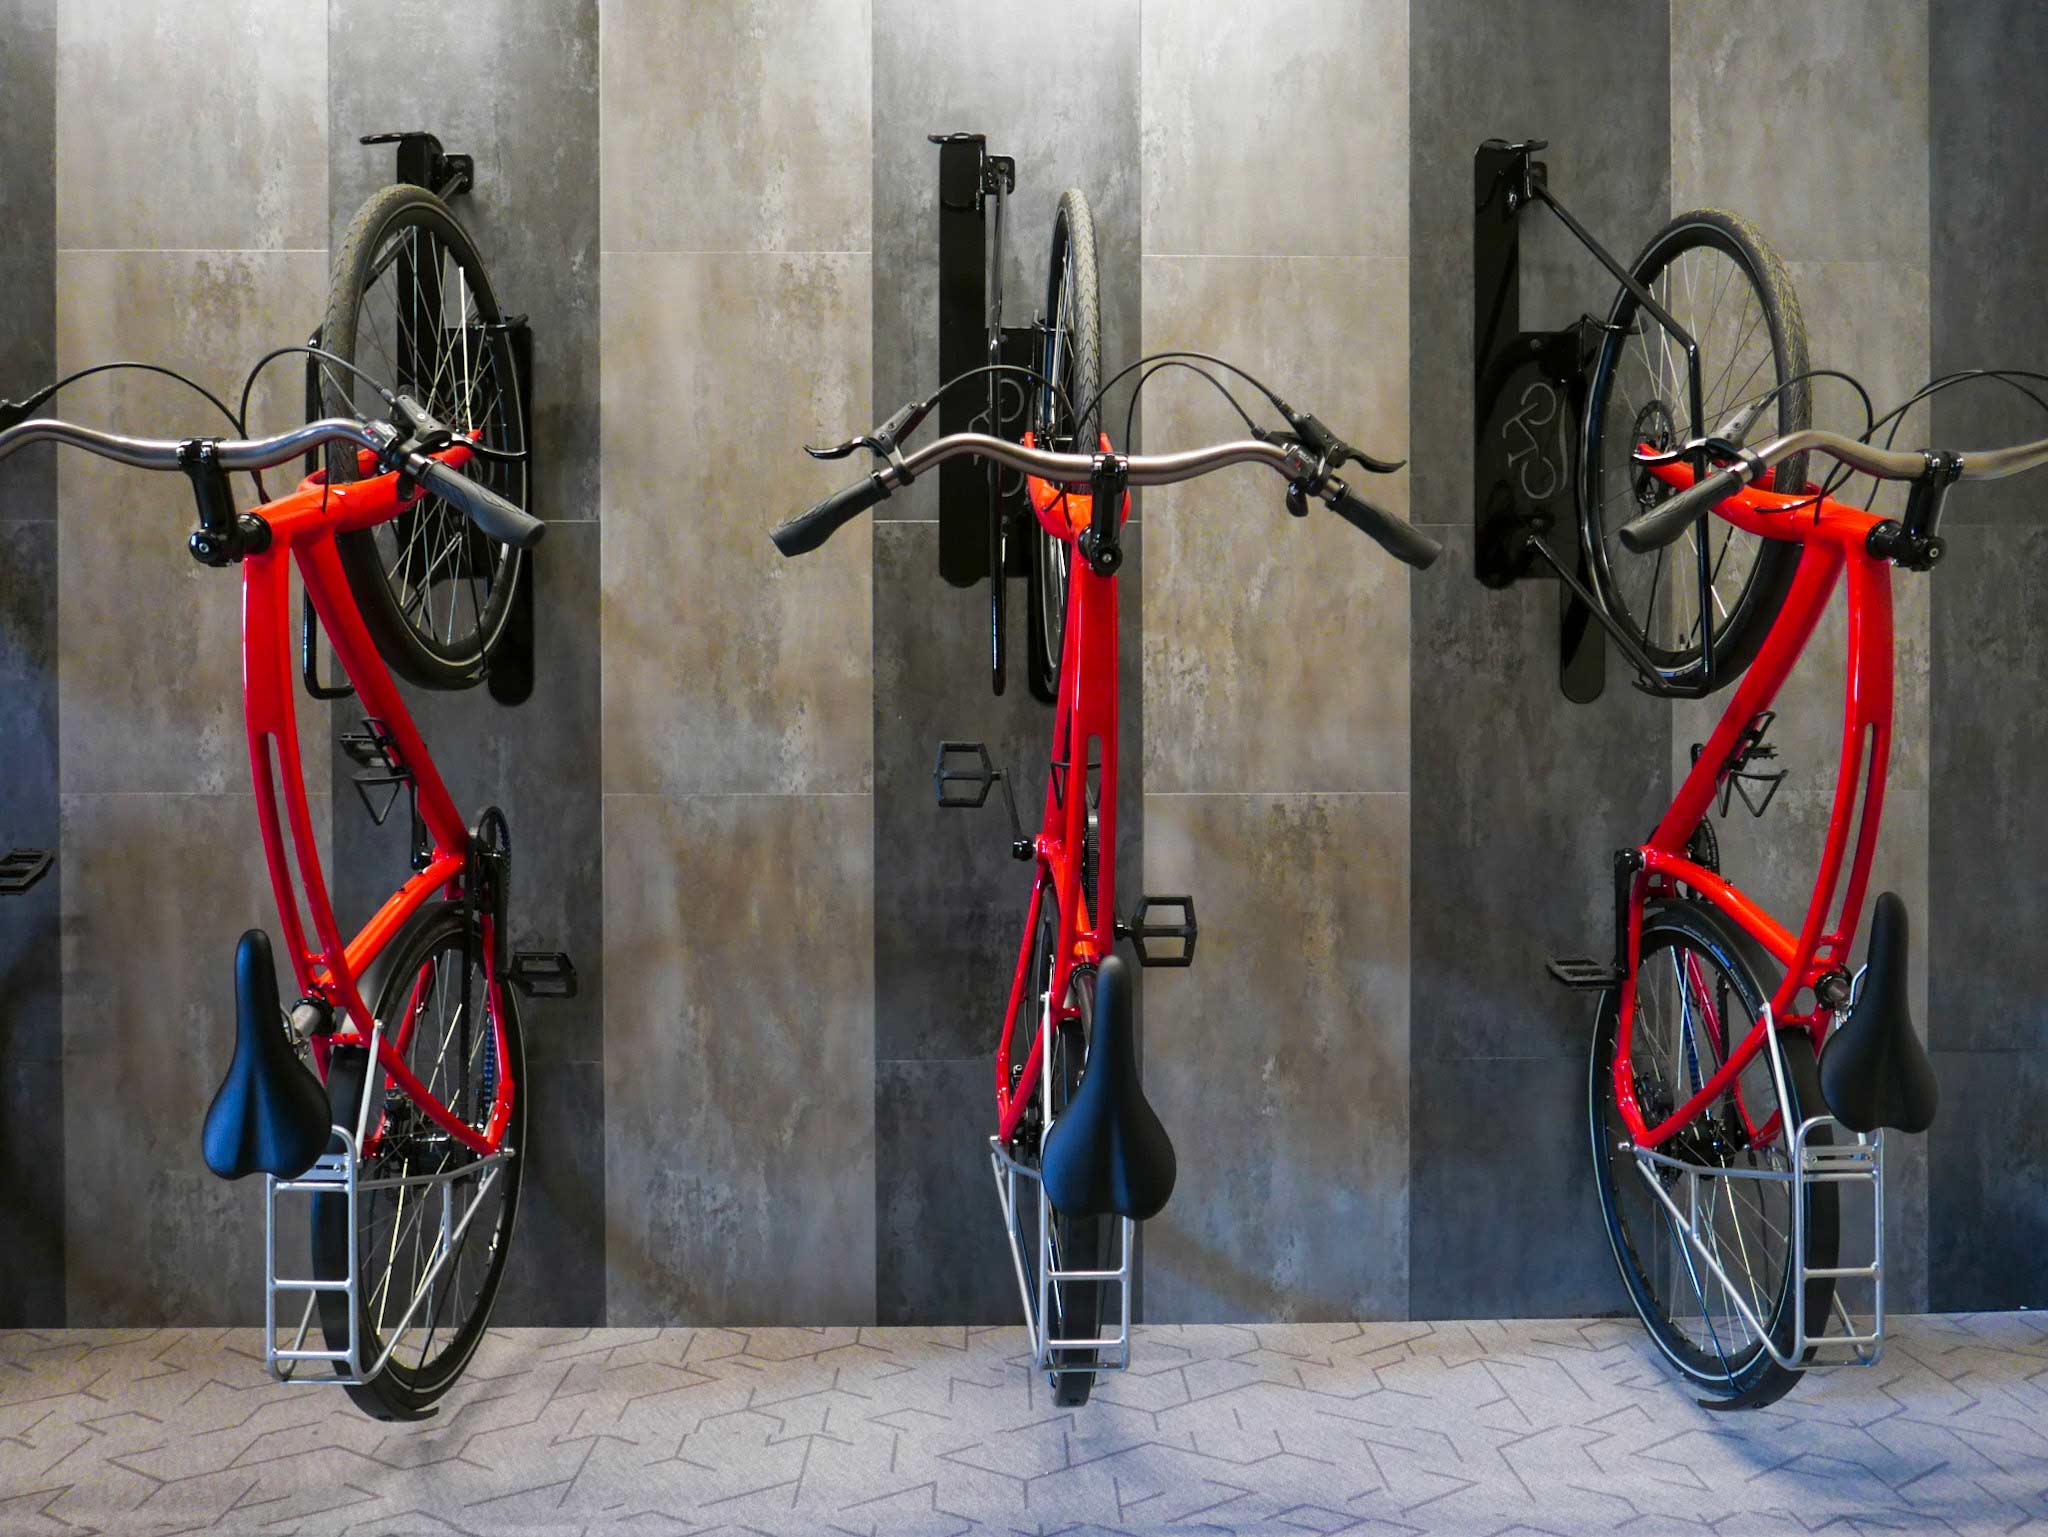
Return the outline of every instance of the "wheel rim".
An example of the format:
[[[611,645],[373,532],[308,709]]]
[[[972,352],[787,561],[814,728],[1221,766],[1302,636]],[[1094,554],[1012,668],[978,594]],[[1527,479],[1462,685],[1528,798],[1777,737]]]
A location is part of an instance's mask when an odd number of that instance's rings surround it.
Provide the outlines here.
[[[471,253],[458,248],[414,208],[401,211],[376,237],[365,281],[355,297],[351,334],[322,338],[326,346],[402,394],[410,396],[448,428],[491,449],[516,454],[525,448],[510,347],[489,288]],[[459,512],[437,497],[424,496],[398,517],[367,531],[399,619],[427,652],[452,665],[474,660],[502,622],[518,553],[477,533]],[[389,407],[370,385],[332,366],[323,368],[329,409],[372,418],[389,415]],[[463,472],[519,506],[527,505],[526,464],[473,456]],[[328,470],[337,483],[357,478],[353,447],[330,448]]]
[[[1703,545],[1712,578],[1708,605],[1717,637],[1727,635],[1764,594],[1757,578],[1768,542],[1719,518],[1705,518],[1673,545],[1640,555],[1628,551],[1617,539],[1622,525],[1674,494],[1631,459],[1638,441],[1666,448],[1714,431],[1804,368],[1803,359],[1788,359],[1749,259],[1717,243],[1697,243],[1679,249],[1650,271],[1644,284],[1668,314],[1698,341],[1702,379],[1702,413],[1693,421],[1684,346],[1625,290],[1616,304],[1602,358],[1589,408],[1584,497],[1588,520],[1588,550],[1610,610],[1659,668],[1675,674],[1699,665],[1703,647],[1697,565]],[[1804,424],[1804,388],[1797,385],[1764,409],[1748,439]],[[1802,474],[1803,459],[1786,477]]]
[[[1686,1171],[1660,1171],[1664,1189],[1692,1222],[1750,1310],[1778,1337],[1795,1271],[1791,1263],[1792,1189],[1788,1181],[1741,1178],[1741,1172],[1789,1170],[1789,1129],[1766,1052],[1744,1069],[1730,1090],[1659,1150],[1690,1165]],[[1733,1385],[1767,1356],[1722,1283],[1697,1255],[1645,1182],[1632,1153],[1617,1149],[1629,1136],[1612,1094],[1612,1032],[1597,1083],[1601,1167],[1616,1254],[1645,1323],[1673,1363],[1703,1382]],[[1682,936],[1671,936],[1640,961],[1632,1052],[1636,1094],[1653,1125],[1695,1092],[1751,1029],[1759,1011],[1711,948]]]
[[[516,1161],[479,1169],[477,1156],[433,1124],[387,1080],[380,1104],[373,1106],[361,1179],[403,1178],[468,1167],[474,1171],[428,1184],[362,1191],[357,1246],[366,1367],[390,1343],[441,1247],[451,1255],[393,1349],[389,1365],[404,1379],[432,1379],[467,1355],[496,1271],[502,1265],[516,1201]],[[471,966],[461,934],[450,933],[401,985],[386,992],[385,1030],[409,1069],[463,1122],[481,1132],[488,1120],[500,1070],[481,964]],[[452,1229],[472,1203],[476,1208],[458,1237]]]

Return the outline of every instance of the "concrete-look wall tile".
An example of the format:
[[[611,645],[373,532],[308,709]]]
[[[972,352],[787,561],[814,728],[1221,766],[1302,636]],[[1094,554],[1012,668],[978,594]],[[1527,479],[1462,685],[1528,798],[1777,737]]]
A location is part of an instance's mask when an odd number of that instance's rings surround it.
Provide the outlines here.
[[[534,1061],[560,1004],[521,1000],[530,1067],[521,1087],[528,1096],[526,1140],[521,1151],[526,1161],[515,1238],[508,1258],[503,1289],[492,1314],[492,1326],[569,1328],[602,1325],[606,1319],[605,1237],[604,1076],[601,1062]]]
[[[874,420],[941,383],[938,373],[938,148],[927,141],[929,132],[985,132],[990,153],[1015,156],[1019,182],[1005,202],[1004,310],[1013,326],[1030,321],[1045,304],[1049,245],[1058,203],[1067,187],[1079,187],[1089,201],[1095,229],[1105,375],[1135,356],[1139,338],[1139,0],[1051,0],[1029,7],[988,6],[980,0],[877,0],[874,22]],[[937,478],[933,476],[876,508],[877,520],[937,517]],[[1047,113],[1039,93],[1017,87],[1035,75],[1058,74],[1062,98],[1086,109]]]
[[[1146,782],[1149,791],[1405,790],[1409,744],[1407,568],[1320,505],[1298,523],[1285,515],[1282,484],[1270,474],[1246,471],[1148,492],[1150,574],[1145,638]],[[1399,458],[1407,433],[1407,263],[1399,261],[1147,257],[1144,266],[1145,345],[1199,349],[1232,359],[1369,450]],[[1148,398],[1147,446],[1181,448],[1243,435],[1242,422],[1199,379],[1166,374]],[[1407,511],[1406,476],[1361,476],[1361,493],[1399,515]],[[1296,321],[1306,314],[1327,322],[1305,330]],[[1358,338],[1356,344],[1328,345],[1329,337]]]
[[[855,1323],[872,1321],[875,1304],[875,1124],[872,938],[872,816],[867,796],[606,797],[604,873],[607,963],[605,1070],[608,1320],[612,1325],[722,1323]]]
[[[1015,675],[1027,636],[1021,600],[1007,607],[1013,678],[1004,696],[992,695],[987,670],[988,589],[950,589],[937,577],[937,527],[931,523],[898,521],[875,529],[876,670],[876,958],[878,1055],[882,1060],[992,1058],[1028,905],[1032,868],[1011,859],[1011,832],[999,789],[981,810],[946,810],[935,805],[931,774],[939,740],[982,741],[1012,780],[1019,818],[1027,832],[1037,829],[1044,805],[1053,717]],[[1134,523],[1125,527],[1125,563],[1118,578],[1119,623],[1123,633],[1119,705],[1117,902],[1126,912],[1137,903],[1142,825],[1137,629],[1144,578],[1143,537]]]
[[[2041,61],[2048,56],[2048,9],[2031,0],[1930,0],[1929,36],[1940,41],[1931,54],[1931,149],[1932,375],[1967,368],[2033,366],[2048,348],[2048,304],[2033,256],[2048,243],[2048,202],[2019,190],[2032,184],[2041,143],[2048,142],[2048,93],[2040,88]],[[2018,392],[1992,383],[1945,393],[1935,401],[1936,442],[1985,446],[2027,441],[2041,434],[2041,408]],[[2048,487],[2038,474],[1956,488],[1948,504],[1948,522],[2002,520],[2033,524],[2048,521]]]
[[[1925,264],[1928,248],[1929,37],[1926,0],[1817,0],[1794,6],[1763,0],[1673,0],[1671,11],[1672,207],[1735,208],[1757,224],[1788,259],[1873,260]]]
[[[1556,584],[1537,580],[1494,592],[1472,581],[1470,528],[1444,528],[1446,554],[1413,588],[1416,733],[1414,751],[1414,1043],[1417,1062],[1474,1059],[1583,1059],[1589,1015],[1586,1000],[1551,983],[1543,967],[1555,954],[1606,956],[1613,946],[1612,855],[1643,837],[1666,805],[1668,707],[1627,687],[1611,673],[1606,693],[1590,707],[1568,703],[1556,687],[1560,600]]]
[[[327,194],[327,5],[315,0],[59,0],[57,42],[57,222],[59,247],[77,249],[284,249],[325,247]],[[284,339],[302,339],[310,324]]]
[[[2048,1306],[2048,1269],[2040,1261],[2048,1246],[2048,1204],[2041,1197],[2041,1171],[2048,1168],[2048,1120],[2039,1111],[2048,1090],[2048,1053],[2037,1048],[2017,1051],[1934,1052],[1943,1095],[1940,1115],[1929,1134],[1929,1308],[1940,1311],[1980,1311]]]
[[[598,425],[599,361],[598,0],[470,0],[459,26],[446,26],[447,12],[429,0],[347,0],[329,10],[328,112],[334,147],[328,217],[336,246],[361,202],[393,179],[393,147],[358,145],[361,135],[423,125],[422,103],[431,101],[430,125],[449,151],[472,155],[476,186],[453,204],[458,217],[475,240],[502,310],[531,317],[534,349],[534,512],[551,521],[595,518],[600,494]],[[404,38],[404,67],[391,67],[392,39]]]
[[[988,1138],[994,1130],[993,1056],[984,1054],[969,1058],[908,1061],[883,1059],[876,1063],[877,1322],[886,1325],[1021,1323],[1021,1306],[990,1166]]]
[[[0,228],[9,232],[0,245],[0,397],[18,399],[56,377],[54,308],[55,0],[5,0],[0,5],[0,81],[5,83],[6,105],[0,116]],[[0,522],[54,517],[55,451],[51,445],[18,451],[0,464]]]
[[[1609,1316],[1627,1312],[1628,1299],[1605,1236],[1587,1143],[1587,1060],[1584,1051],[1547,1060],[1473,1058],[1456,1062],[1414,1063],[1409,1317],[1416,1319]],[[1585,1047],[1593,1006],[1585,995],[1572,995]],[[1533,984],[1561,992],[1540,977]]]
[[[57,711],[57,530],[54,522],[0,522],[0,742],[6,743],[4,771],[0,771],[0,855],[17,846],[53,851],[58,844]],[[47,874],[34,889],[5,897],[5,922],[0,924],[0,1055],[52,1061],[58,1054],[59,979],[54,955],[59,877]]]
[[[1205,253],[1404,259],[1409,146],[1409,0],[1228,0],[1155,0],[1143,14],[1144,249],[1148,255]],[[1324,336],[1369,336],[1332,324]]]
[[[1147,887],[1195,894],[1203,933],[1194,968],[1146,972],[1146,1092],[1179,1146],[1179,1181],[1173,1203],[1145,1231],[1146,1315],[1162,1322],[1399,1317],[1406,1310],[1409,1158],[1408,809],[1405,795],[1164,795],[1148,794]]]
[[[232,962],[236,941],[250,927],[279,933],[250,794],[65,794],[63,805],[64,1096],[67,1126],[64,1186],[69,1324],[249,1324],[262,1318],[262,1200],[256,1183],[223,1183],[205,1168],[199,1149],[200,1123],[232,1055],[235,1031]],[[315,828],[327,825],[329,807],[313,802]]]
[[[92,456],[70,453],[60,464],[60,616],[63,784],[67,793],[114,791],[228,791],[247,785],[248,759],[241,709],[240,592],[237,573],[199,567],[184,548],[194,518],[190,488],[179,476],[132,470]],[[325,257],[316,252],[66,252],[59,255],[59,364],[67,370],[110,358],[138,357],[187,372],[222,395],[238,395],[241,370],[261,351],[305,336],[325,301]],[[206,402],[162,376],[127,372],[95,376],[65,392],[65,412],[78,420],[160,438],[228,430]],[[303,420],[300,375],[290,368],[270,369],[252,404],[251,431],[276,431]],[[318,793],[328,786],[325,710],[301,707],[300,728],[309,784]],[[244,507],[256,500],[249,480],[237,476],[236,495]],[[274,496],[293,483],[288,468],[267,481]]]
[[[1933,733],[1929,840],[1933,890],[1923,927],[1935,960],[1925,1024],[1929,1045],[1942,1051],[2048,1052],[2048,956],[2035,938],[2048,930],[2048,886],[2039,873],[2048,861],[2048,828],[2039,817],[2019,811],[2039,804],[2048,760],[2048,713],[2013,699],[2048,677],[2048,527],[1955,527],[1934,584],[1931,665],[1937,731]]]
[[[603,0],[601,7],[601,179],[605,251],[867,251],[870,247],[870,10],[866,0],[741,0],[725,5],[670,4],[657,0]]]
[[[579,970],[579,997],[537,1004],[526,1044],[529,1059],[596,1062],[602,1051],[601,838],[597,755],[600,670],[597,624],[599,524],[572,522],[554,526],[536,553],[534,692],[524,704],[508,709],[482,688],[451,693],[399,685],[455,802],[469,820],[484,806],[495,804],[508,815],[513,851],[511,944],[516,948],[566,949]],[[329,752],[337,790],[335,903],[345,930],[364,922],[411,872],[409,834],[401,814],[379,829],[370,820],[347,781],[362,770],[334,745]],[[336,729],[354,729],[361,713],[354,700],[335,706]]]
[[[58,1327],[66,1323],[64,1186],[66,1158],[62,1063],[58,1060],[18,1058],[8,1054],[0,1071],[0,1170],[6,1170],[8,1198],[0,1204],[0,1329]],[[13,1003],[9,998],[0,1014],[0,1043],[4,1043]]]
[[[865,422],[869,392],[869,261],[864,255],[612,255],[606,262],[603,433],[606,449],[604,581],[604,786],[611,792],[861,791],[871,782],[870,528],[859,518],[820,552],[786,561],[770,545],[768,531],[853,476],[846,463],[812,464],[795,445],[836,440]]]

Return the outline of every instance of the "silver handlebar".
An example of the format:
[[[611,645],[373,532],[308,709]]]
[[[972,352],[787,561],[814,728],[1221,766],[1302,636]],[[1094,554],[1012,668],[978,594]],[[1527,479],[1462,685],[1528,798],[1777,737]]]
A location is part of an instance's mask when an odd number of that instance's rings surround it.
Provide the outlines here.
[[[1799,454],[1812,451],[1823,452],[1854,469],[1881,479],[1912,481],[1927,473],[1930,452],[1923,450],[1892,450],[1821,429],[1804,429],[1776,437],[1753,449],[1744,449],[1744,459],[1757,467],[1744,478],[1753,480],[1766,468]],[[1961,451],[1961,480],[1987,480],[2003,478],[2048,464],[2048,438],[2029,443],[1991,450]],[[1687,458],[1703,444],[1697,442],[1669,455],[1644,456],[1642,462],[1670,462]]]
[[[88,428],[52,417],[28,420],[0,433],[0,460],[33,442],[48,441],[82,449],[137,469],[179,470],[179,452],[186,439],[140,438]],[[359,420],[329,417],[271,437],[243,440],[217,440],[220,467],[232,471],[260,470],[283,464],[331,441],[348,441],[381,454],[397,436],[389,427],[383,435]]]
[[[903,456],[911,478],[947,459],[972,454],[1002,463],[1011,468],[1052,482],[1085,482],[1090,478],[1096,455],[1039,450],[991,435],[970,432],[948,435]],[[1128,483],[1134,486],[1165,485],[1198,477],[1212,471],[1240,463],[1260,463],[1284,474],[1299,473],[1308,462],[1299,451],[1256,440],[1240,440],[1172,454],[1124,456],[1128,467]],[[904,484],[905,476],[891,463],[874,472],[892,490]]]

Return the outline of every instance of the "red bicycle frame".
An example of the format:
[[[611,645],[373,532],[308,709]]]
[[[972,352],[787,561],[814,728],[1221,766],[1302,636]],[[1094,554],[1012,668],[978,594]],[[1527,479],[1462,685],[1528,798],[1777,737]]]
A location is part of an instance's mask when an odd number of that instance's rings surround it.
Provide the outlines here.
[[[416,499],[417,493],[401,493],[397,473],[378,473],[374,456],[362,453],[363,480],[330,486],[324,468],[286,496],[255,510],[271,530],[268,547],[242,559],[243,696],[258,818],[287,954],[301,996],[324,998],[339,1019],[335,1034],[311,1041],[323,1078],[334,1046],[376,1047],[377,1060],[388,1078],[448,1135],[482,1156],[498,1151],[510,1120],[517,1088],[503,1034],[503,982],[495,969],[492,914],[484,913],[482,947],[499,1073],[490,1116],[481,1132],[450,1111],[408,1067],[402,1057],[409,1018],[396,1041],[378,1033],[358,986],[364,971],[430,897],[461,892],[469,862],[470,836],[362,619],[340,559],[335,536],[389,522]],[[384,903],[351,941],[342,942],[320,864],[299,748],[289,606],[290,564],[294,558],[313,606],[365,713],[387,731],[398,766],[413,777],[417,812],[433,845],[427,863]],[[433,456],[459,470],[472,456],[464,444]]]
[[[1869,553],[1866,541],[1881,518],[1807,491],[1791,496],[1758,485],[1721,502],[1715,514],[1757,536],[1799,543],[1802,548],[1790,589],[1755,660],[1735,686],[1723,715],[1640,856],[1629,894],[1627,948],[1613,1073],[1616,1100],[1635,1146],[1656,1149],[1725,1092],[1763,1049],[1768,1026],[1806,1029],[1819,1050],[1831,1011],[1819,1005],[1800,1013],[1793,1006],[1800,993],[1846,967],[1861,913],[1882,813],[1892,727],[1894,657],[1891,564]],[[1848,619],[1847,672],[1839,775],[1815,887],[1797,935],[1724,877],[1688,858],[1685,852],[1739,752],[1745,730],[1770,704],[1801,655],[1845,570]],[[1647,1123],[1635,1093],[1631,1051],[1644,905],[1650,896],[1670,895],[1682,885],[1728,916],[1785,969],[1768,1010],[1692,1096],[1656,1125]],[[1690,467],[1676,463],[1653,470],[1662,481],[1681,489],[1693,483]],[[1757,1141],[1774,1136],[1775,1114],[1765,1126],[1748,1128]],[[1708,1028],[1718,1038],[1723,1024],[1710,1016]]]
[[[1013,1139],[1040,1074],[1049,1026],[1078,1014],[1066,1001],[1075,967],[1095,964],[1112,952],[1115,940],[1114,851],[1116,845],[1119,623],[1117,577],[1099,575],[1079,552],[1078,541],[1092,521],[1092,496],[1027,476],[1027,495],[1041,528],[1068,546],[1068,587],[1050,770],[1040,832],[1032,839],[1035,875],[1024,932],[995,1060],[998,1138],[1007,1146]],[[1011,1071],[1012,1043],[1027,984],[1040,915],[1049,890],[1058,908],[1058,931],[1046,1016],[1032,1043],[1014,1092]],[[1096,764],[1096,890],[1085,891],[1082,877],[1090,766]],[[1119,520],[1129,517],[1129,497],[1125,494]]]

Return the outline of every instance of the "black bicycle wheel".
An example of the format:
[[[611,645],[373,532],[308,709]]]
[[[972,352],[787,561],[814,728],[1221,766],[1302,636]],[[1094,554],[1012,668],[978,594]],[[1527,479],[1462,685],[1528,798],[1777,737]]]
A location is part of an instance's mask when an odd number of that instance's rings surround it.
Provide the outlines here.
[[[1807,344],[1799,303],[1783,264],[1753,228],[1733,214],[1704,210],[1681,214],[1651,241],[1632,267],[1632,275],[1699,344],[1702,410],[1694,420],[1684,345],[1624,287],[1615,298],[1588,394],[1580,467],[1582,540],[1595,588],[1607,610],[1675,687],[1697,688],[1705,661],[1698,564],[1703,550],[1710,571],[1714,685],[1729,683],[1753,659],[1785,596],[1799,554],[1796,545],[1743,532],[1720,518],[1708,518],[1674,546],[1637,556],[1617,540],[1621,526],[1674,493],[1631,459],[1639,443],[1666,448],[1722,428],[1776,390],[1745,437],[1751,442],[1810,425]],[[1780,465],[1776,485],[1804,484],[1804,454]]]
[[[1780,1032],[1787,1082],[1782,1103],[1766,1051],[1738,1076],[1728,1092],[1658,1150],[1687,1167],[1654,1166],[1661,1188],[1677,1204],[1781,1353],[1790,1354],[1795,1340],[1797,1267],[1792,1248],[1794,1186],[1787,1180],[1744,1176],[1790,1170],[1791,1130],[1821,1106],[1814,1052],[1803,1030]],[[1612,1071],[1619,1023],[1618,992],[1609,991],[1599,1005],[1589,1073],[1590,1120],[1597,1189],[1611,1248],[1634,1309],[1660,1350],[1708,1402],[1724,1407],[1755,1407],[1774,1401],[1795,1385],[1799,1373],[1778,1364],[1737,1312],[1732,1289],[1707,1266],[1645,1179],[1618,1108]],[[1655,1125],[1697,1091],[1763,1014],[1770,971],[1759,950],[1701,902],[1651,902],[1645,912],[1631,1053],[1634,1089],[1645,1118]],[[1807,1260],[1818,1269],[1834,1265],[1839,1245],[1839,1206],[1834,1185],[1807,1187]],[[1808,1282],[1805,1303],[1810,1333],[1825,1326],[1835,1291],[1831,1279]],[[1810,1142],[1829,1142],[1827,1128],[1817,1128]]]
[[[1062,195],[1053,232],[1039,371],[1059,386],[1037,383],[1032,423],[1036,443],[1060,451],[1093,452],[1098,440],[1100,410],[1091,405],[1101,378],[1099,285],[1092,216],[1084,193],[1071,187]],[[1035,696],[1048,703],[1055,699],[1063,643],[1070,546],[1034,525],[1029,580],[1029,683]]]
[[[320,344],[421,405],[446,426],[493,450],[525,452],[519,389],[508,336],[487,274],[471,240],[444,204],[424,188],[396,184],[377,193],[357,212],[336,262]],[[477,683],[509,613],[522,553],[479,534],[456,509],[427,495],[387,523],[338,536],[341,559],[367,626],[387,662],[399,675],[428,688],[461,688]],[[329,413],[381,418],[389,409],[369,385],[330,365],[321,369],[323,409]],[[473,457],[463,472],[523,508],[529,499],[526,463]],[[326,453],[327,470],[335,484],[359,478],[354,445],[332,445]]]
[[[429,1120],[410,1099],[385,1082],[370,1108],[371,1151],[360,1166],[360,1180],[433,1180],[360,1190],[353,1226],[344,1194],[319,1194],[312,1204],[312,1254],[316,1277],[345,1277],[352,1247],[360,1263],[356,1318],[365,1370],[393,1346],[385,1369],[347,1391],[360,1408],[378,1419],[418,1419],[454,1384],[480,1342],[501,1282],[516,1214],[525,1154],[526,1061],[513,988],[501,986],[508,1065],[518,1088],[504,1144],[510,1156],[488,1165]],[[501,1072],[473,919],[455,902],[422,907],[364,978],[363,994],[406,1064],[457,1117],[481,1131],[488,1119]],[[355,1128],[366,1074],[366,1053],[337,1051],[329,1073],[330,1106],[337,1125]],[[320,1292],[318,1313],[329,1350],[349,1348],[349,1301],[343,1292]],[[447,1256],[430,1287],[426,1275],[444,1250]]]
[[[1076,968],[1071,975],[1066,999],[1077,1017],[1058,1020],[1049,1043],[1049,1105],[1041,1104],[1038,1143],[1042,1151],[1044,1133],[1063,1113],[1083,1078],[1091,1026],[1095,975],[1093,968]],[[1066,1284],[1054,1280],[1049,1287],[1047,1312],[1041,1323],[1049,1338],[1095,1338],[1099,1331],[1103,1284],[1092,1282]],[[1054,1270],[1103,1268],[1109,1222],[1099,1217],[1070,1218],[1054,1210],[1048,1225]],[[1063,1408],[1086,1404],[1093,1385],[1098,1354],[1093,1348],[1056,1351],[1047,1375],[1055,1404]],[[1059,927],[1057,912],[1042,906],[1026,1006],[1039,1011],[1032,1020],[1036,1034],[1052,983]],[[1036,1296],[1036,1266],[1044,1259],[1026,1244],[1032,1290]],[[1020,1049],[1028,1054],[1029,1038]]]

